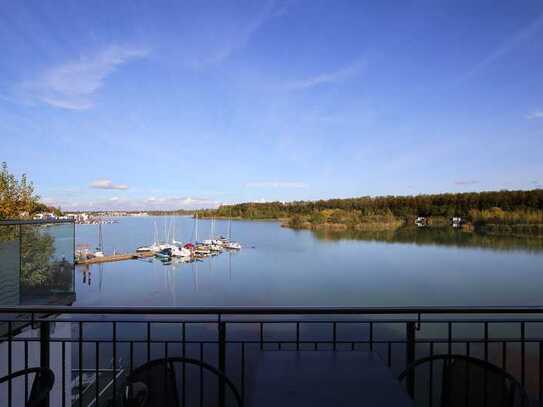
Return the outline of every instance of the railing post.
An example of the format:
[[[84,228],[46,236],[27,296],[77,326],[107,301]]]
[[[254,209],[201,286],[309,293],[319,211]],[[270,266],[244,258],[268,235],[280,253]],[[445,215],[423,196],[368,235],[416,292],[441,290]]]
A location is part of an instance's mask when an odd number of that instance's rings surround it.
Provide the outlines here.
[[[408,366],[415,361],[416,341],[416,326],[414,322],[406,322],[406,365]],[[407,391],[411,398],[415,397],[414,396],[414,392],[415,374],[412,369],[408,374],[406,379]]]
[[[226,323],[219,320],[218,326],[219,356],[219,369],[224,375],[226,364]],[[219,407],[224,407],[225,403],[225,382],[222,376],[219,380]]]
[[[50,328],[49,321],[41,321],[40,326],[40,367],[45,368],[49,368],[50,360]],[[40,407],[49,407],[49,396],[44,399],[40,405]]]

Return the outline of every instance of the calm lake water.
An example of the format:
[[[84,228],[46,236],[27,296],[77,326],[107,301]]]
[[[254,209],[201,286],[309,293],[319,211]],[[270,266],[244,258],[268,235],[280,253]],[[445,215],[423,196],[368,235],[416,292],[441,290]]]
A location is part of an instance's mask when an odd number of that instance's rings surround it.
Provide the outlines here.
[[[76,268],[76,305],[108,305],[297,306],[377,306],[412,305],[540,305],[543,282],[543,239],[502,238],[478,235],[450,229],[423,229],[407,228],[396,232],[355,234],[319,233],[283,228],[275,222],[232,221],[232,237],[244,246],[240,252],[222,254],[196,263],[164,265],[158,261],[137,260]],[[186,217],[125,217],[117,224],[103,225],[105,253],[132,251],[138,246],[152,244],[156,221],[160,239],[164,237],[168,221],[175,219],[177,240],[188,241],[194,237],[194,219]],[[96,245],[98,238],[98,225],[77,225],[76,242]],[[199,220],[199,239],[206,239],[211,232],[210,220]],[[216,220],[216,234],[227,234],[228,221]]]

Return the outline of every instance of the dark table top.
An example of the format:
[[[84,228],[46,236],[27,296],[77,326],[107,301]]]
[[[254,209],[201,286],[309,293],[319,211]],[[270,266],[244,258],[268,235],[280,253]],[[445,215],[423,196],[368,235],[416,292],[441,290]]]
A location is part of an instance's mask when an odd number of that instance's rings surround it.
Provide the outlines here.
[[[369,352],[348,351],[263,351],[256,355],[251,375],[247,379],[247,406],[251,407],[324,406],[350,406],[379,407],[394,406],[401,407],[414,405],[390,370],[377,354]]]

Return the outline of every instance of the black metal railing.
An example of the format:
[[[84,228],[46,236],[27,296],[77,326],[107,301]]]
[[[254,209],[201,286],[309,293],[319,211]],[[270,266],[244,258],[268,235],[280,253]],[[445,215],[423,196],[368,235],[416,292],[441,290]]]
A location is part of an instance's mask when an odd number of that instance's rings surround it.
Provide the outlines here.
[[[7,374],[19,369],[38,366],[51,368],[56,374],[55,386],[51,394],[51,406],[77,406],[120,405],[120,396],[127,374],[149,360],[179,356],[200,360],[216,367],[234,382],[244,399],[251,374],[251,359],[263,350],[336,351],[369,351],[377,353],[396,376],[415,359],[440,353],[474,356],[499,366],[513,375],[529,393],[531,405],[543,406],[543,307],[390,307],[370,308],[318,307],[153,307],[36,307],[0,307],[0,322],[8,326],[7,334],[0,337],[0,373]],[[188,372],[183,365],[182,380],[182,401],[185,406],[194,401],[203,406],[212,401],[228,404],[230,395],[226,393],[222,382],[205,377],[201,371]],[[437,405],[439,387],[430,365],[429,371],[408,376],[405,389],[424,405]],[[28,394],[28,382],[17,384],[8,383],[0,402],[10,407],[16,398]],[[195,378],[199,380],[198,387],[189,382]],[[94,375],[95,380],[89,383],[88,375]]]

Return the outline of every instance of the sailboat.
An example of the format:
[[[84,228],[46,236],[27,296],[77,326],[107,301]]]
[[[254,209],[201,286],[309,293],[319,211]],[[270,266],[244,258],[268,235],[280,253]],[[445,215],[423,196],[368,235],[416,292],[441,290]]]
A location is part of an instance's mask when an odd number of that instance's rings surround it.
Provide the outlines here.
[[[142,246],[137,248],[135,252],[152,252],[156,253],[163,249],[164,248],[159,245],[158,238],[158,232],[156,220],[154,222],[154,229],[153,244],[150,246]]]
[[[216,253],[222,252],[223,248],[222,247],[222,242],[219,240],[215,239],[215,218],[212,218],[211,223],[211,232],[210,239],[204,240],[204,244],[208,246],[209,250]]]
[[[99,222],[99,238],[98,236],[99,242],[99,247],[95,250],[94,255],[96,257],[104,257],[103,247],[103,243],[102,224],[102,219],[100,219]]]
[[[223,247],[227,249],[234,250],[238,250],[242,249],[240,243],[231,240],[231,217],[230,215],[229,222],[228,235],[228,239],[224,239]]]
[[[205,243],[203,244],[198,242],[198,215],[196,212],[195,217],[195,233],[194,254],[198,257],[203,257],[207,256],[211,254],[211,252],[209,248]]]
[[[171,249],[171,254],[173,257],[190,258],[192,254],[190,250],[184,246],[182,242],[179,242],[175,240],[175,218],[172,223],[172,242],[170,246],[169,244],[170,251]]]

